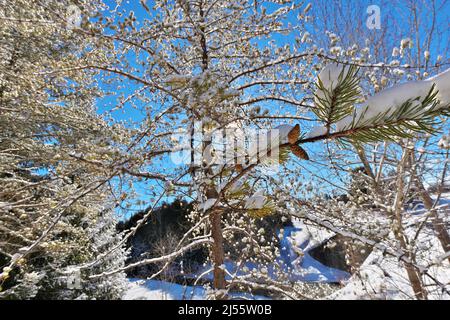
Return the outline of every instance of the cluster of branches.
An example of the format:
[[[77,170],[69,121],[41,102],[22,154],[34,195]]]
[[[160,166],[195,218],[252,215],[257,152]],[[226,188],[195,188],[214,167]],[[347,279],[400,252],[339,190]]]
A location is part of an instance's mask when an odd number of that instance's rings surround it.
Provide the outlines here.
[[[352,115],[361,96],[360,68],[370,70],[379,66],[355,57],[340,57],[296,38],[291,45],[278,46],[275,40],[277,34],[290,35],[306,31],[310,6],[282,1],[172,1],[160,0],[151,9],[142,1],[146,22],[138,24],[133,12],[120,10],[102,11],[102,7],[77,2],[86,16],[81,25],[67,29],[67,19],[59,5],[44,6],[38,2],[30,7],[30,12],[41,12],[59,23],[43,23],[32,29],[33,46],[39,54],[21,59],[27,63],[16,67],[14,52],[26,53],[12,25],[16,23],[26,31],[33,16],[24,18],[5,11],[2,27],[10,36],[12,45],[4,48],[2,70],[8,77],[2,91],[2,133],[9,138],[2,140],[3,184],[9,188],[3,201],[6,219],[23,213],[19,209],[23,204],[35,208],[34,216],[24,213],[29,225],[36,219],[44,224],[33,226],[33,234],[18,245],[12,237],[24,238],[24,226],[8,226],[8,244],[0,249],[9,259],[7,271],[19,266],[50,238],[69,227],[61,225],[75,208],[99,213],[94,203],[113,203],[118,210],[129,211],[124,204],[130,202],[138,189],[151,190],[144,196],[153,200],[151,207],[134,228],[105,250],[71,263],[82,270],[91,269],[121,251],[123,245],[151,216],[154,210],[166,196],[184,197],[197,204],[189,217],[193,226],[182,238],[173,253],[127,266],[114,266],[90,275],[86,279],[101,279],[143,264],[168,262],[194,248],[205,245],[209,250],[216,298],[224,298],[233,287],[269,288],[290,297],[303,297],[289,292],[288,279],[274,280],[262,269],[244,276],[230,275],[233,281],[226,281],[225,263],[233,257],[230,247],[241,252],[239,265],[254,261],[261,265],[273,263],[276,256],[276,239],[265,239],[257,226],[259,216],[274,212],[274,199],[281,196],[275,187],[285,182],[282,174],[269,184],[262,163],[218,165],[212,162],[211,132],[233,127],[273,128],[294,121],[302,123],[288,131],[289,138],[276,147],[289,148],[303,159],[315,161],[300,145],[338,140],[360,146],[365,143],[413,137],[418,133],[436,132],[438,116],[447,114],[434,87],[423,97],[414,97],[367,120]],[[405,263],[416,297],[426,298],[416,267],[415,256],[407,250],[401,225],[404,160],[398,170],[398,196],[394,200],[395,213],[388,215],[395,223],[394,240],[402,245],[402,252],[387,250]],[[201,165],[167,166],[170,155],[179,148],[169,137],[179,129],[191,134],[199,121],[203,135],[202,141],[190,140],[191,160],[195,156],[194,145],[200,143],[204,152]],[[139,110],[142,117],[125,125],[113,123],[112,119],[99,119],[92,108],[93,98],[104,94],[93,90],[95,86],[114,89],[118,102],[107,112]],[[325,222],[312,203],[302,218],[347,236],[355,235],[341,229],[354,228],[352,221],[338,227]],[[52,178],[37,182],[17,177],[30,162],[27,171],[46,170]],[[57,203],[20,190],[33,190],[36,183],[47,187],[47,181],[57,181],[45,198],[58,199]],[[53,48],[55,31],[70,45],[49,58],[46,54],[49,48]],[[316,72],[332,62],[340,69],[334,79],[330,72],[316,81]],[[319,134],[306,135],[310,121],[320,122],[326,129]],[[294,200],[298,195],[283,198],[284,207],[305,208],[304,202]],[[431,206],[436,226],[444,238],[446,231],[435,207]],[[336,124],[349,117],[353,119],[345,130],[335,130]],[[367,168],[372,166],[359,146],[358,154]],[[287,177],[300,176],[304,161]],[[293,14],[299,14],[295,26],[287,22]],[[377,237],[366,244],[381,246]],[[371,176],[375,182],[380,181],[381,174]],[[252,208],[249,203],[260,203],[263,198],[262,204]],[[83,216],[91,222],[93,218],[84,212]],[[373,183],[376,191],[383,186]],[[426,191],[421,187],[422,196],[426,198]],[[286,161],[284,171],[290,167]]]

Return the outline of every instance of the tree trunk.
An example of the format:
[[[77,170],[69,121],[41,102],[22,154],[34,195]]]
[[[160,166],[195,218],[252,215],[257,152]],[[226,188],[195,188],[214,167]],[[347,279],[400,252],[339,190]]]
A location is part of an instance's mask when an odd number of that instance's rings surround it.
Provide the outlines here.
[[[213,284],[216,290],[226,290],[225,271],[223,267],[224,263],[224,245],[221,223],[221,212],[215,210],[210,213],[210,220],[212,237],[214,241],[212,247],[213,273],[214,277]],[[226,299],[226,295],[224,293],[220,293],[217,297],[219,299]]]
[[[393,232],[395,237],[399,243],[401,249],[405,252],[411,263],[404,263],[405,268],[412,288],[416,298],[420,300],[424,300],[427,299],[427,293],[424,289],[419,273],[414,266],[415,260],[414,253],[408,249],[407,240],[403,227],[402,220],[402,216],[404,201],[404,191],[405,187],[403,178],[404,178],[405,169],[410,154],[410,150],[404,148],[402,158],[397,167],[397,179],[396,184],[397,190],[395,202],[395,209],[393,217],[394,218],[393,227]]]
[[[412,264],[404,263],[407,274],[414,293],[417,299],[422,300],[427,300],[427,294],[423,287],[421,279],[419,274],[412,263],[415,261],[414,257],[412,253],[408,252],[407,256],[411,260]],[[407,250],[407,246],[406,242],[404,238],[404,234],[402,226],[396,225],[399,230],[395,230],[394,232],[397,239],[400,243],[400,247],[405,251]]]
[[[213,284],[214,288],[219,291],[215,294],[216,299],[227,299],[225,291],[226,287],[224,264],[224,258],[225,254],[224,249],[224,242],[221,222],[222,210],[215,208],[210,209],[209,217],[211,229],[211,234],[214,242],[212,246],[211,257],[213,264],[213,276],[214,274]],[[212,139],[211,134],[202,128],[203,142],[203,149],[202,164],[206,164],[207,166],[204,170],[204,176],[213,176],[214,174],[209,166],[213,159],[211,148]],[[207,200],[216,199],[220,197],[215,187],[210,185],[205,187],[205,196]]]
[[[363,165],[367,175],[371,178],[372,185],[376,194],[379,197],[381,195],[381,191],[379,186],[375,175],[366,156],[365,150],[355,144],[354,146],[359,157]]]

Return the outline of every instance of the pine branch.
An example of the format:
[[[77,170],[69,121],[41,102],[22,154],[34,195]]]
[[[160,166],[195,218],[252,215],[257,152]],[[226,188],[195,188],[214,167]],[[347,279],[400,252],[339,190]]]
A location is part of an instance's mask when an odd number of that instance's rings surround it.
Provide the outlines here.
[[[334,88],[330,88],[324,85],[322,79],[318,78],[317,89],[316,93],[314,94],[315,100],[315,108],[312,110],[320,120],[324,122],[328,132],[330,132],[331,125],[351,114],[354,109],[354,105],[357,101],[360,95],[359,78],[357,75],[359,69],[353,65],[347,68],[342,68],[337,80],[337,83]]]
[[[310,143],[328,139],[331,140],[337,140],[342,143],[355,143],[359,144],[371,142],[384,141],[393,141],[399,138],[408,138],[413,137],[416,133],[423,132],[434,134],[438,132],[437,125],[441,123],[439,116],[450,116],[450,104],[444,104],[436,98],[438,93],[433,85],[426,97],[421,102],[420,97],[408,100],[397,108],[393,107],[371,118],[365,119],[366,109],[359,117],[354,114],[350,123],[345,130],[334,132],[327,132],[321,135],[310,137],[302,137],[296,142],[299,144]]]
[[[354,113],[349,129],[356,129],[350,134],[341,138],[344,141],[351,141],[359,143],[365,143],[384,140],[391,141],[400,138],[412,138],[416,133],[423,132],[434,134],[437,132],[436,125],[440,123],[438,116],[442,115],[449,116],[450,112],[447,107],[442,107],[436,97],[438,93],[434,84],[428,93],[422,101],[420,96],[406,101],[399,107],[392,107],[372,118],[365,119],[365,116],[370,106],[358,117]]]

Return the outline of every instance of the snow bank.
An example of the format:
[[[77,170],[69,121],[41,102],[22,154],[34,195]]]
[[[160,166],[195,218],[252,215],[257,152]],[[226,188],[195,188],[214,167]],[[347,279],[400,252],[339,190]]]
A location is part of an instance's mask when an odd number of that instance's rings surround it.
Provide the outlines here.
[[[311,282],[323,282],[336,283],[341,282],[351,277],[347,272],[330,267],[324,265],[309,255],[308,251],[317,245],[328,239],[335,234],[328,232],[324,232],[317,228],[309,228],[299,221],[294,221],[294,226],[290,227],[286,227],[280,235],[280,261],[286,272],[289,276],[290,280],[294,281]]]
[[[380,250],[374,250],[362,265],[359,273],[352,276],[345,287],[328,296],[328,299],[339,300],[370,299],[384,299],[395,300],[414,299],[414,294],[405,269],[402,263],[395,258],[388,256],[384,256]],[[450,265],[444,262],[444,265],[439,267],[433,267],[429,272],[433,277],[438,279],[441,283],[448,284],[450,281]],[[437,256],[440,251],[440,244],[435,237],[425,241],[432,241],[432,248],[428,252],[428,256],[426,260],[433,256]],[[428,299],[450,299],[450,295],[443,293],[440,288],[436,287],[428,296]],[[431,290],[433,281],[425,275],[424,280],[427,285],[428,290]],[[421,242],[426,240],[422,237]]]
[[[129,279],[129,287],[122,299],[125,300],[206,300],[208,295],[208,290],[201,286],[184,286],[179,284],[156,280],[151,280]],[[242,299],[249,300],[268,300],[269,298],[263,296],[246,293],[231,292],[229,295],[231,299],[238,300]]]
[[[361,266],[359,272],[353,275],[348,281],[345,287],[328,296],[328,299],[387,299],[392,300],[414,299],[414,293],[410,284],[404,264],[395,257],[385,254],[381,251],[375,248]],[[423,268],[441,257],[444,253],[440,243],[431,227],[424,227],[420,233],[417,240],[418,247],[417,256],[417,264]],[[418,225],[421,225],[427,211],[423,210],[423,206],[416,205],[407,211],[410,215],[404,215],[405,233],[409,239],[415,237]],[[450,290],[450,263],[445,259],[441,264],[428,268],[428,274],[441,283],[446,285],[447,290]],[[442,291],[441,287],[437,286],[433,279],[428,276],[424,275],[423,279],[428,292],[428,299],[445,300],[450,299],[450,295]],[[439,201],[439,209],[443,211],[448,219],[449,202],[449,198],[444,198]],[[394,238],[392,232],[388,238]]]
[[[205,294],[206,292],[204,288],[199,286],[196,287],[184,286],[178,284],[155,280],[150,280],[130,279],[129,287],[122,299],[125,300],[201,300],[205,298]]]

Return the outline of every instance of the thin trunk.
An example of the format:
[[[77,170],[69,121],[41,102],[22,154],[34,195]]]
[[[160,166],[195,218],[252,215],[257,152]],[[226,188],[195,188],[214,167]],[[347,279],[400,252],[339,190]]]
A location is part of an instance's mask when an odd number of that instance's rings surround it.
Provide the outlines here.
[[[361,147],[354,145],[356,146],[354,146],[361,161],[363,165],[367,175],[371,178],[372,184],[374,188],[377,195],[381,195],[380,190],[375,174],[374,174],[366,155],[365,151]]]
[[[407,255],[411,263],[405,263],[404,265],[412,288],[417,299],[422,300],[427,299],[427,294],[423,287],[422,281],[419,274],[413,264],[415,261],[414,253],[408,249],[407,239],[404,232],[402,221],[402,216],[404,201],[404,178],[405,168],[410,154],[410,150],[406,149],[403,152],[402,158],[397,169],[397,183],[396,181],[397,192],[395,202],[395,211],[393,216],[394,222],[394,235],[400,245],[400,247]]]
[[[221,219],[222,211],[213,208],[210,213],[210,217],[211,234],[214,241],[211,252],[213,264],[213,273],[214,277],[213,281],[213,285],[216,290],[223,290],[216,294],[216,299],[227,299],[224,263],[224,256],[225,258],[223,233],[221,223]],[[205,13],[203,7],[204,3],[200,0],[199,5],[199,13],[201,24],[199,27],[200,43],[202,54],[202,71],[205,72],[209,66],[209,55],[207,41],[205,34],[205,28],[203,23],[205,22]],[[211,151],[209,149],[212,143],[210,134],[205,134],[205,129],[202,136],[206,137],[203,143],[203,159],[205,159],[205,151],[206,153],[208,166],[212,157]],[[219,197],[214,187],[206,189],[206,199],[211,199]],[[210,167],[205,170],[205,175],[213,175]]]
[[[224,264],[224,245],[222,229],[221,222],[221,211],[213,211],[210,215],[211,232],[214,243],[212,246],[212,257],[214,270],[213,271],[214,278],[213,283],[215,290],[225,290],[226,286]],[[222,293],[215,297],[221,299],[226,299],[225,293]]]
[[[423,287],[421,279],[419,274],[415,268],[412,264],[405,263],[404,265],[411,285],[415,295],[417,299],[422,300],[427,300],[427,294]],[[396,230],[394,232],[396,238],[399,242],[402,250],[407,251],[408,247],[406,241],[403,228],[401,224],[401,220],[396,219],[397,221],[395,222],[396,226]],[[408,252],[408,257],[411,261],[415,261],[413,254],[410,252]]]

